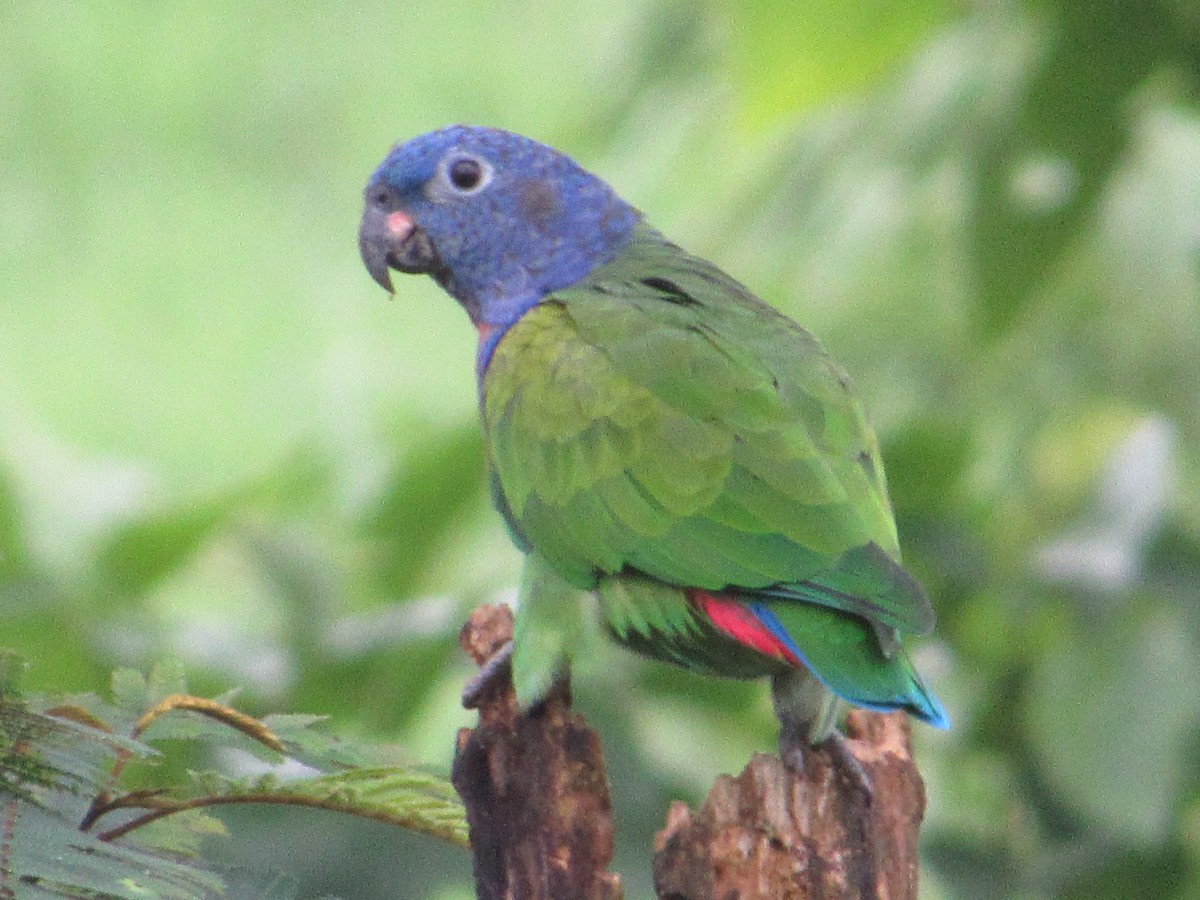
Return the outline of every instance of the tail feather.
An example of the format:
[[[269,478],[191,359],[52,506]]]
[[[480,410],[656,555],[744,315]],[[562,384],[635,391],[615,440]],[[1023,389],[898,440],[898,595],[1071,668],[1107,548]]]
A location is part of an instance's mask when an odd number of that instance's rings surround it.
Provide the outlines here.
[[[770,657],[784,661],[793,666],[803,666],[801,655],[785,632],[772,628],[770,622],[756,613],[752,607],[730,597],[694,590],[689,593],[689,597],[709,619],[716,628],[743,645]]]
[[[950,728],[949,717],[939,700],[924,683],[901,648],[891,656],[885,655],[870,623],[858,616],[808,604],[792,602],[742,601],[730,596],[693,592],[692,598],[718,629],[738,642],[771,657],[809,670],[826,688],[850,704],[877,711],[905,710],[933,727]]]

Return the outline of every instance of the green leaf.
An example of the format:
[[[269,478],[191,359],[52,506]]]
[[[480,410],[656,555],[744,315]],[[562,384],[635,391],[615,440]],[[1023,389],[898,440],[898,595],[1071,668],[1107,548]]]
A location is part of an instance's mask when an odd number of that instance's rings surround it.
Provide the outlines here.
[[[1081,231],[1085,217],[1094,214],[1130,140],[1128,106],[1149,77],[1175,49],[1178,39],[1167,17],[1138,4],[1118,2],[1039,2],[1053,21],[1045,46],[1047,52],[1022,88],[1019,116],[1006,123],[1006,131],[983,143],[974,222],[980,292],[987,329],[997,332],[1011,325],[1028,302],[1037,299],[1044,280],[1060,264]]]
[[[81,707],[64,704],[51,708],[55,715],[33,711],[21,700],[4,700],[0,705],[0,768],[7,788],[30,800],[48,804],[51,799],[37,790],[44,789],[54,794],[75,797],[88,797],[106,784],[108,770],[118,754],[137,756],[153,754],[152,749],[93,725],[97,720]]]
[[[204,842],[212,837],[227,838],[231,836],[223,821],[203,809],[187,809],[152,822],[132,833],[128,839],[139,845],[157,852],[163,852],[193,859],[200,858]]]
[[[902,4],[879,0],[727,0],[723,5],[732,42],[733,70],[743,96],[741,111],[751,126],[766,125],[845,94],[863,90],[902,61],[938,25],[947,21],[958,6],[949,0],[915,0]]]
[[[472,423],[445,433],[422,445],[400,460],[397,470],[387,481],[381,495],[362,526],[364,536],[373,543],[376,551],[371,558],[375,575],[384,591],[402,596],[411,592],[447,531],[454,529],[471,502],[482,495],[485,483],[482,470],[483,451],[478,427]],[[464,473],[473,473],[475,477],[464,477]]]
[[[428,835],[465,848],[468,844],[468,833],[464,809],[452,786],[445,778],[412,768],[382,767],[361,769],[279,784],[272,775],[253,782],[227,782],[225,790],[213,796],[214,802],[255,797],[264,802],[303,802],[314,807],[370,818]]]
[[[15,699],[20,695],[24,676],[28,668],[26,661],[17,653],[6,650],[0,650],[0,701],[10,698]]]
[[[1026,711],[1027,732],[1045,778],[1088,823],[1102,828],[1113,837],[1134,847],[1150,847],[1167,836],[1181,791],[1190,772],[1192,755],[1186,740],[1200,723],[1200,650],[1176,608],[1164,607],[1148,612],[1140,608],[1100,631],[1065,631],[1058,646],[1043,657],[1033,673]]]
[[[123,525],[106,536],[106,543],[97,556],[98,577],[132,595],[147,590],[187,561],[228,515],[231,499],[221,496],[205,504],[170,510],[147,516]]]
[[[182,662],[176,657],[166,657],[154,663],[146,683],[146,699],[147,705],[152,705],[160,702],[170,695],[187,693],[187,681]]]
[[[27,562],[17,493],[14,489],[13,479],[5,469],[0,469],[0,576],[8,577],[16,574]]]
[[[140,714],[149,704],[147,698],[147,681],[145,677],[140,671],[130,668],[122,668],[114,671],[111,680],[111,690],[114,703],[122,709],[135,714]]]
[[[907,515],[922,513],[930,515],[953,507],[964,469],[969,461],[971,451],[970,436],[960,424],[927,419],[915,423],[890,437],[884,447],[889,489],[893,507]]]
[[[10,870],[17,876],[30,882],[47,895],[106,900],[204,900],[223,892],[223,882],[217,875],[128,846],[104,842],[78,830],[77,824],[48,809],[22,803],[11,815],[11,840],[8,845]]]

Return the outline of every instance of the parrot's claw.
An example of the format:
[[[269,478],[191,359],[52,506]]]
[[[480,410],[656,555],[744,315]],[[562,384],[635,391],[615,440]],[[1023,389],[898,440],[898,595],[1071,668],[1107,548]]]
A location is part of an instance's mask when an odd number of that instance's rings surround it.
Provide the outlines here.
[[[786,766],[799,777],[806,778],[808,770],[808,755],[814,752],[823,752],[829,759],[832,767],[841,773],[847,782],[859,789],[868,804],[873,796],[873,785],[870,776],[861,762],[853,753],[847,744],[846,739],[840,732],[835,731],[818,745],[814,746],[803,737],[781,735],[779,743],[780,755]]]
[[[495,685],[498,679],[507,677],[510,670],[514,642],[510,640],[493,653],[481,666],[479,670],[464,686],[461,697],[462,706],[467,709],[479,708],[481,697]]]
[[[826,752],[834,766],[842,771],[848,781],[855,785],[860,789],[866,803],[870,803],[873,796],[873,784],[870,776],[861,762],[853,753],[848,745],[847,740],[840,732],[835,731],[822,743],[821,748]]]
[[[787,768],[798,777],[802,778],[806,777],[806,752],[808,748],[807,744],[801,741],[785,740],[781,738],[779,745],[780,756]]]

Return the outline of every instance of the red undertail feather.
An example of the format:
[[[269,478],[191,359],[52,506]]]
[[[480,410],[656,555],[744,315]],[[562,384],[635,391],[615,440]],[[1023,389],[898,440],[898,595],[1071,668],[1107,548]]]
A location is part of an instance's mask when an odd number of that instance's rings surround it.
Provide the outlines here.
[[[689,598],[710,620],[716,628],[743,645],[770,657],[782,660],[794,666],[802,666],[801,660],[757,617],[742,603],[729,596],[709,593],[698,589],[688,590]]]

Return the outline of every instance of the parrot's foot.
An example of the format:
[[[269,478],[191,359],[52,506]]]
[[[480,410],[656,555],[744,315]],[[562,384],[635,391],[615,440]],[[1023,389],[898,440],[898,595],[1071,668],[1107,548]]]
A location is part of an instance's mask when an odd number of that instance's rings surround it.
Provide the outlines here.
[[[493,653],[481,666],[479,670],[464,686],[461,697],[462,706],[467,709],[479,708],[481,697],[496,683],[497,679],[506,677],[510,671],[513,648],[513,642],[509,640]]]
[[[868,804],[874,794],[872,781],[864,766],[850,749],[845,738],[840,732],[834,731],[817,745],[810,744],[806,736],[781,734],[779,742],[780,755],[786,766],[799,777],[806,778],[808,774],[808,756],[816,752],[822,752],[828,757],[833,768],[842,774],[845,780],[860,791]]]
[[[811,748],[807,741],[795,737],[781,734],[779,740],[779,750],[780,756],[786,767],[799,777],[804,779],[807,770],[806,755]]]
[[[873,796],[873,785],[870,776],[861,762],[853,753],[848,745],[847,740],[840,732],[834,731],[821,745],[821,749],[827,753],[833,765],[842,771],[847,781],[857,786],[861,791],[865,800],[869,804]]]

